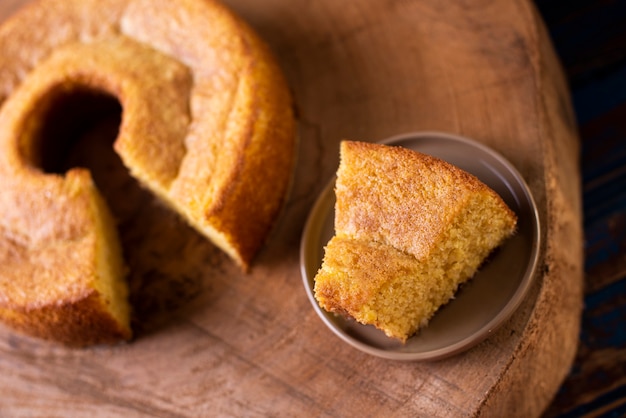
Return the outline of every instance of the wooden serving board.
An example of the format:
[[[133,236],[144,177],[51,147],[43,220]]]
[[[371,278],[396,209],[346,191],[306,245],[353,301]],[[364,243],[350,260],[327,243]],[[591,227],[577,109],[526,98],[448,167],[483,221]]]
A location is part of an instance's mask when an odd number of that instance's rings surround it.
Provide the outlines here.
[[[0,416],[264,416],[538,416],[547,407],[571,365],[577,345],[582,288],[582,244],[577,137],[567,88],[540,17],[529,0],[473,0],[469,1],[407,0],[376,1],[228,0],[228,4],[253,25],[274,49],[293,89],[300,117],[300,148],[292,193],[275,230],[247,276],[226,257],[137,186],[109,150],[110,137],[93,135],[86,152],[79,146],[68,161],[90,166],[120,222],[125,254],[131,269],[130,280],[136,338],[126,345],[73,350],[16,334],[0,327]],[[528,182],[536,199],[543,228],[542,256],[531,293],[510,321],[477,347],[455,357],[434,362],[396,362],[369,356],[340,341],[318,318],[304,292],[299,266],[299,248],[303,225],[315,199],[337,168],[339,140],[347,138],[374,142],[403,132],[441,130],[471,137],[496,149],[512,162]],[[0,4],[3,19],[24,1],[14,0]]]

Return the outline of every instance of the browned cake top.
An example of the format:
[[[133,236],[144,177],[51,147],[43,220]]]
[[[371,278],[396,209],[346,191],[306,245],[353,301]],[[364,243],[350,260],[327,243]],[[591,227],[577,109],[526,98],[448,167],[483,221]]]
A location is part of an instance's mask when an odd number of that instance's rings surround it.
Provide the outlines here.
[[[0,27],[0,216],[0,316],[15,315],[32,308],[53,316],[56,306],[90,300],[89,307],[99,306],[90,295],[105,288],[100,272],[122,263],[102,248],[118,246],[115,235],[107,232],[115,227],[114,221],[101,219],[109,215],[86,170],[72,170],[67,173],[49,173],[43,165],[45,151],[53,150],[60,137],[45,130],[60,100],[77,93],[110,96],[120,102],[122,118],[114,148],[132,174],[246,270],[262,245],[285,201],[295,156],[295,124],[290,91],[272,53],[251,28],[218,1],[205,0],[38,0],[24,8]],[[119,277],[122,268],[110,268]]]
[[[336,204],[335,227],[337,234],[351,236],[358,239],[371,240],[385,243],[419,258],[426,257],[438,238],[458,211],[464,207],[464,202],[475,192],[493,195],[507,211],[514,215],[497,194],[472,175],[446,162],[431,156],[401,147],[353,141],[342,141],[341,146],[342,163],[339,168],[336,186]]]

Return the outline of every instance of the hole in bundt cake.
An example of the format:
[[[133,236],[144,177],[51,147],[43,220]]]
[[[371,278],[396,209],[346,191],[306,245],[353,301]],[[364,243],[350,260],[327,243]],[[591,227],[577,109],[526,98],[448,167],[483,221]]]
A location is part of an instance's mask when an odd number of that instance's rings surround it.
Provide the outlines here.
[[[78,85],[69,87],[65,85],[47,93],[26,120],[25,142],[21,143],[21,154],[33,165],[50,174],[64,175],[74,167],[87,168],[115,218],[128,272],[127,281],[129,285],[133,327],[135,335],[149,332],[167,320],[171,311],[187,306],[203,291],[206,296],[219,290],[219,286],[207,278],[227,276],[220,270],[224,255],[164,205],[132,176],[113,147],[121,127],[123,107],[117,98],[100,90]],[[202,260],[191,264],[188,259]],[[214,269],[204,269],[210,263]],[[206,286],[205,280],[213,284]]]
[[[48,96],[42,101],[34,119],[41,121],[34,129],[32,139],[31,161],[47,173],[63,174],[74,166],[85,166],[83,161],[76,161],[75,150],[82,139],[96,131],[102,135],[106,134],[109,148],[117,136],[121,122],[122,108],[118,99],[104,92],[78,85],[73,87],[62,86],[50,92]]]

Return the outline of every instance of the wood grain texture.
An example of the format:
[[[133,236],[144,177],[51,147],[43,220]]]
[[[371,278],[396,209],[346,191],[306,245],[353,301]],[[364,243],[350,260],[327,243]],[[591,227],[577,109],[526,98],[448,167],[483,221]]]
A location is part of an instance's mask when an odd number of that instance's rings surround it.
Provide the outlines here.
[[[376,2],[336,1],[228,0],[228,4],[250,22],[273,47],[293,89],[300,116],[300,151],[292,193],[280,222],[249,275],[242,275],[234,264],[134,184],[112,155],[76,153],[94,172],[121,223],[123,244],[129,265],[136,339],[127,345],[72,350],[24,337],[0,327],[0,386],[4,393],[0,408],[1,416],[207,416],[539,416],[553,397],[573,360],[578,337],[582,286],[582,244],[577,137],[567,89],[544,27],[532,4],[528,0],[416,1],[389,0]],[[299,241],[303,225],[316,196],[337,169],[339,141],[344,138],[377,141],[402,132],[436,130],[469,136],[498,150],[518,168],[530,186],[538,205],[544,233],[544,247],[537,278],[528,298],[509,322],[476,348],[447,360],[418,363],[394,362],[371,357],[343,344],[319,321],[305,294],[299,272]],[[18,2],[0,6],[0,13],[9,13]],[[98,143],[106,147],[106,135]]]
[[[546,21],[569,80],[581,138],[582,148],[580,165],[583,184],[583,201],[585,244],[585,305],[576,359],[566,379],[544,417],[584,417],[603,416],[620,417],[626,414],[626,286],[626,47],[626,2],[600,2],[589,0],[573,2],[565,0],[536,0],[537,4]]]

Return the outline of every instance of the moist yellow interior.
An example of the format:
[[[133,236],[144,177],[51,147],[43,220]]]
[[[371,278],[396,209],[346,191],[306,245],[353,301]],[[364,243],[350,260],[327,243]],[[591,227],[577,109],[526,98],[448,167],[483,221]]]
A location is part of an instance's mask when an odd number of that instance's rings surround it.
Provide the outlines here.
[[[93,285],[100,297],[104,307],[120,326],[126,326],[128,335],[132,334],[130,328],[130,305],[128,301],[128,287],[125,279],[126,273],[116,227],[109,210],[99,193],[95,189],[93,202],[95,215],[96,257],[96,274]]]
[[[30,134],[32,143],[22,149],[26,157],[45,172],[63,175],[66,181],[79,181],[73,176],[65,175],[73,168],[74,162],[68,157],[72,149],[81,138],[97,127],[100,121],[110,119],[119,123],[122,109],[117,99],[103,92],[79,84],[62,86],[52,90],[39,105],[40,116],[31,118],[33,124]],[[107,312],[130,337],[130,305],[128,301],[129,292],[126,280],[126,270],[116,224],[109,207],[93,182],[76,185],[77,189],[83,189],[87,193],[93,225],[93,262],[94,270],[88,286],[92,287],[102,304],[102,313]]]
[[[436,311],[453,297],[460,284],[471,278],[491,251],[513,232],[511,222],[490,193],[474,193],[462,205],[453,220],[426,257],[420,259],[384,244],[373,241],[355,240],[345,236],[334,237],[327,247],[324,263],[316,278],[316,296],[322,307],[330,311],[348,313],[361,323],[372,324],[381,329],[389,336],[404,341],[430,320]]]

